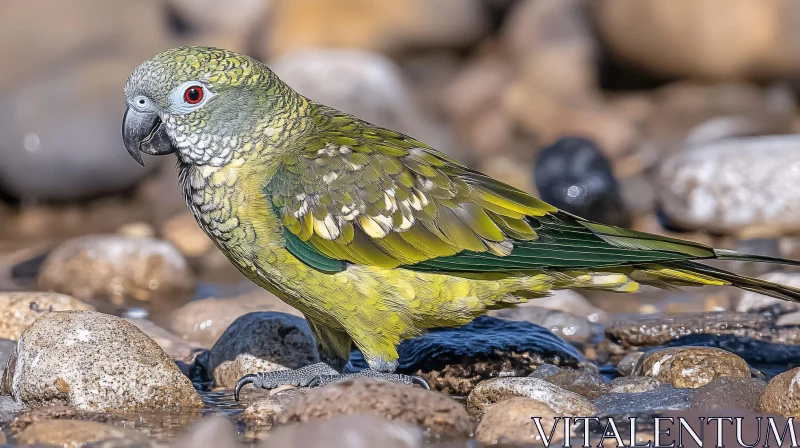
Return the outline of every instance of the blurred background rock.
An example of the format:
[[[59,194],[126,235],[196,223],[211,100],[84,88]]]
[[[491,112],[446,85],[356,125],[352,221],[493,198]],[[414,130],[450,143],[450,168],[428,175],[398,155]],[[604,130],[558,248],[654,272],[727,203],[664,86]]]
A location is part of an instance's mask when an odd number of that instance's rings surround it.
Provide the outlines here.
[[[747,247],[771,255],[798,257],[800,161],[799,119],[796,103],[800,73],[800,2],[789,0],[236,0],[224,2],[204,0],[2,0],[0,8],[0,174],[0,290],[34,284],[48,252],[66,240],[87,235],[117,233],[123,237],[164,239],[189,260],[185,284],[199,284],[198,296],[216,297],[243,281],[185,212],[171,159],[148,158],[145,170],[127,156],[118,133],[123,109],[122,87],[132,67],[161,50],[178,45],[212,45],[243,52],[262,59],[301,93],[381,125],[409,133],[487,173],[589,218],[732,248]],[[123,278],[96,288],[118,290]],[[719,309],[717,297],[700,308]]]

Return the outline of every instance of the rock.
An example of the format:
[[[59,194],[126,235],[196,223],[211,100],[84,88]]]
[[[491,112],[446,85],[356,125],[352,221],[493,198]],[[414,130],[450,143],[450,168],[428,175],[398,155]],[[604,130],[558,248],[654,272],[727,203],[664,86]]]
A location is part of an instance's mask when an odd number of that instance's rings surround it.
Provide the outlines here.
[[[785,327],[773,332],[765,332],[759,336],[756,332],[753,337],[729,335],[692,335],[667,343],[663,347],[682,347],[686,346],[719,348],[743,358],[749,365],[764,365],[791,366],[800,365],[800,349],[797,331],[796,327]],[[759,340],[754,337],[760,337],[766,340]]]
[[[250,373],[265,372],[298,368],[319,362],[317,344],[305,320],[299,317],[277,312],[252,312],[239,317],[229,326],[210,351],[207,371],[212,373],[218,387],[233,387],[242,376]]]
[[[563,369],[553,375],[549,376],[545,379],[548,382],[564,389],[578,394],[592,400],[604,394],[609,393],[610,389],[609,384],[598,374],[585,371],[580,371]]]
[[[538,401],[551,408],[560,416],[592,416],[598,411],[593,404],[580,395],[566,390],[544,380],[532,378],[509,377],[492,379],[481,382],[472,390],[467,399],[468,408],[478,413],[484,413],[489,406],[501,401],[516,397],[525,397]]]
[[[647,392],[658,388],[663,384],[655,378],[649,377],[621,377],[619,378],[615,378],[611,383],[610,388],[610,392],[615,393],[638,393]]]
[[[562,369],[554,365],[550,364],[542,364],[536,368],[533,373],[529,374],[528,377],[543,379],[545,379],[561,371]]]
[[[513,73],[509,64],[496,54],[490,53],[479,57],[455,73],[455,77],[444,91],[442,102],[448,114],[456,122],[459,133],[482,155],[497,155],[511,152],[514,122],[501,108],[501,95],[506,86],[513,80]]]
[[[22,333],[17,349],[9,361],[9,367],[3,379],[3,390],[16,400],[30,406],[69,405],[81,410],[120,412],[149,410],[156,411],[188,411],[201,408],[203,403],[189,380],[161,348],[137,328],[123,319],[91,311],[64,311],[47,313],[39,318]]]
[[[363,447],[402,448],[423,448],[423,434],[421,429],[398,421],[388,421],[369,415],[345,415],[326,421],[318,421],[278,428],[271,432],[267,440],[258,447],[263,448],[340,448]]]
[[[294,50],[325,47],[334,48],[353,48],[383,52],[390,52],[410,48],[464,47],[476,41],[487,31],[488,25],[479,0],[446,0],[385,0],[379,4],[366,0],[345,1],[307,0],[300,2],[281,2],[270,17],[271,27],[264,37],[261,53],[265,55],[283,54]],[[329,32],[328,28],[332,22],[336,24],[338,32]]]
[[[800,325],[800,311],[795,311],[795,312],[788,314],[781,315],[776,321],[775,324],[777,326],[796,326]]]
[[[562,290],[555,290],[548,296],[543,298],[532,300],[520,307],[532,306],[565,312],[585,318],[590,322],[604,324],[608,322],[608,316],[605,311],[595,306],[584,297],[575,291],[567,289]]]
[[[793,187],[800,179],[800,170],[796,171],[789,168],[800,163],[800,138],[795,136],[775,136],[771,137],[732,139],[704,144],[679,153],[663,163],[659,176],[661,186],[660,199],[664,210],[671,220],[686,229],[701,229],[723,234],[734,234],[743,238],[780,236],[797,232],[800,228],[800,207],[797,200],[792,195]]]
[[[755,410],[759,404],[759,400],[766,387],[766,383],[758,379],[752,378],[740,378],[720,377],[697,389],[692,397],[692,408],[705,410],[724,409],[736,409]]]
[[[192,344],[188,343],[169,331],[146,319],[140,318],[125,318],[125,320],[134,325],[146,335],[151,338],[170,356],[174,358],[181,358],[188,357],[197,347]]]
[[[689,389],[679,389],[669,385],[664,385],[652,390],[639,393],[613,393],[602,396],[592,402],[597,407],[599,413],[607,415],[620,414],[649,413],[666,410],[681,410],[690,409],[693,391]]]
[[[218,415],[211,415],[200,420],[193,422],[186,431],[172,442],[170,448],[193,448],[202,446],[224,448],[236,448],[241,446],[237,438],[237,431],[233,424],[228,418]]]
[[[263,22],[274,0],[238,0],[222,4],[207,0],[167,0],[166,3],[173,13],[177,15],[193,32],[214,35],[223,35],[250,36],[258,25]]]
[[[144,435],[136,431],[128,429],[115,427],[107,424],[92,421],[66,420],[46,420],[35,423],[24,430],[16,436],[16,442],[20,445],[53,445],[69,447],[86,447],[101,442],[115,441],[132,443],[124,446],[135,446],[148,447],[152,446]],[[102,445],[106,446],[118,446],[116,445]]]
[[[162,228],[164,239],[171,243],[186,257],[198,257],[204,255],[213,247],[213,243],[198,225],[196,220],[190,212],[186,211],[171,218],[165,222]]]
[[[12,421],[22,412],[27,408],[25,406],[15,401],[12,397],[8,396],[0,396],[0,421],[4,422],[8,422]]]
[[[475,437],[478,442],[486,445],[505,444],[528,444],[542,441],[536,426],[531,421],[531,417],[539,417],[544,434],[547,435],[557,422],[555,418],[559,415],[550,407],[534,399],[518,397],[503,401],[490,406],[482,418],[475,432]],[[556,429],[549,443],[558,443],[563,441],[563,427]]]
[[[442,151],[452,154],[459,147],[450,133],[441,131],[447,126],[439,123],[420,107],[404,80],[401,72],[395,63],[385,56],[379,54],[349,50],[316,49],[287,54],[271,62],[270,67],[287,83],[300,93],[326,105],[337,108],[374,124],[407,134]]]
[[[560,137],[573,135],[586,137],[596,141],[609,157],[629,151],[637,136],[637,131],[632,124],[616,111],[606,106],[599,92],[597,66],[597,44],[585,13],[588,3],[580,0],[528,0],[518,2],[506,21],[501,32],[501,43],[519,70],[517,78],[503,93],[503,110],[536,136],[539,142],[549,144]],[[535,109],[529,106],[536,103]]]
[[[694,335],[729,335],[742,336],[763,331],[768,324],[765,318],[758,314],[745,314],[724,312],[710,313],[684,314],[673,316],[639,316],[617,321],[606,327],[606,335],[609,339],[626,347],[638,347],[659,346],[672,341]]]
[[[38,282],[40,288],[69,294],[81,299],[105,300],[115,306],[120,306],[127,302],[140,305],[145,304],[153,311],[178,306],[189,300],[194,288],[194,279],[186,260],[171,244],[160,240],[145,238],[132,238],[109,235],[94,235],[77,238],[64,242],[50,253],[42,267]]]
[[[422,336],[401,342],[398,348],[400,360],[398,372],[421,375],[433,389],[457,395],[467,395],[477,383],[483,380],[500,376],[527,376],[540,365],[545,364],[572,367],[579,367],[584,360],[583,356],[573,347],[544,328],[525,322],[508,321],[487,316],[482,316],[459,328],[436,328]],[[352,351],[349,363],[357,370],[365,368],[366,364],[360,352]]]
[[[215,297],[192,301],[174,311],[168,320],[169,329],[182,338],[193,342],[205,347],[211,347],[231,324],[239,317],[251,312],[262,311],[276,311],[300,316],[299,312],[272,294],[260,288],[232,297]]]
[[[299,397],[304,396],[311,388],[293,388],[283,389],[279,388],[267,392],[266,394],[260,393],[261,389],[244,389],[241,399],[247,406],[241,415],[241,419],[248,424],[268,428],[272,426],[275,420],[275,416],[281,412],[291,402]],[[248,395],[248,391],[254,391],[253,396]]]
[[[670,384],[678,388],[697,388],[703,386],[720,377],[750,378],[750,369],[747,363],[741,358],[727,351],[715,348],[701,347],[676,347],[656,351],[647,355],[640,364],[635,375],[655,377],[664,384]]]
[[[736,311],[742,313],[762,311],[766,309],[775,310],[782,313],[788,313],[800,311],[800,304],[775,298],[749,291],[744,291],[736,307]],[[795,287],[800,287],[800,277],[797,273],[785,272],[771,272],[758,277],[768,281]]]
[[[534,175],[538,192],[543,200],[563,210],[594,221],[617,226],[630,227],[631,218],[622,200],[619,185],[613,173],[611,164],[594,142],[583,137],[564,137],[539,152],[536,162]]]
[[[488,315],[506,319],[531,323],[548,329],[554,334],[573,344],[585,344],[591,341],[594,335],[602,333],[602,328],[595,329],[594,325],[584,318],[569,313],[537,307],[533,305],[526,305],[521,307],[491,311]]]
[[[762,2],[737,1],[731,2],[720,1],[700,2],[685,0],[671,2],[627,0],[605,0],[598,3],[594,9],[599,33],[608,44],[613,55],[623,61],[662,77],[688,77],[722,79],[741,78],[784,77],[800,73],[800,62],[791,43],[797,40],[795,21],[800,19],[800,10],[794,2],[783,0],[770,0]],[[720,7],[726,7],[725,18],[718,14]]]
[[[654,167],[664,156],[691,146],[729,138],[793,133],[792,122],[796,107],[793,93],[790,88],[777,84],[765,89],[752,84],[740,83],[721,83],[677,82],[654,91],[654,109],[648,120],[642,125],[644,141],[639,147],[643,168]]]
[[[0,297],[0,337],[14,340],[18,340],[22,331],[30,325],[38,317],[51,311],[84,310],[94,310],[94,307],[70,296],[58,293],[44,292],[1,292]]]
[[[338,416],[360,414],[372,415],[383,419],[403,422],[423,428],[432,436],[445,438],[470,435],[472,428],[472,422],[463,407],[457,402],[442,394],[402,384],[364,377],[334,383],[323,387],[310,390],[307,394],[292,401],[276,418],[276,424],[303,423],[317,419],[328,419]]]
[[[757,411],[766,413],[790,417],[800,417],[800,390],[797,389],[800,382],[800,367],[782,373],[776,376],[768,383],[759,400]]]
[[[8,91],[3,91],[0,84],[0,133],[3,137],[0,152],[4,162],[0,168],[0,189],[6,195],[26,201],[69,201],[91,199],[103,195],[128,191],[161,162],[150,162],[146,170],[136,164],[126,152],[120,137],[121,103],[118,92],[133,67],[146,57],[116,56],[91,61],[73,54],[81,63],[52,67],[34,76],[20,77]],[[99,7],[87,15],[103,14],[107,7]],[[60,0],[58,9],[66,10],[74,8]],[[63,54],[54,59],[63,62],[71,61],[69,56]],[[51,21],[69,20],[67,16],[54,16]],[[135,16],[147,21],[147,15],[141,16],[132,11]],[[49,42],[33,48],[47,47],[53,42]],[[0,79],[6,70],[5,66],[0,72]],[[12,13],[4,9],[4,17]],[[46,20],[43,16],[31,20]],[[108,4],[120,4],[114,0]],[[98,4],[93,0],[87,3]]]
[[[54,70],[67,65],[86,65],[87,56],[102,54],[129,54],[133,64],[153,55],[169,41],[167,19],[159,0],[146,0],[139,2],[129,2],[122,0],[89,0],[76,4],[69,0],[59,0],[37,3],[20,0],[4,1],[3,15],[0,19],[0,37],[4,40],[13,38],[20,45],[6,46],[0,50],[1,60],[24,60],[25,64],[4,64],[0,71],[0,91],[11,90],[21,82],[34,78],[42,78],[52,74]],[[102,81],[104,76],[119,89],[120,83],[112,77],[113,73],[103,72],[97,74],[96,80]],[[114,101],[118,107],[114,110],[114,117],[119,121],[120,110],[119,98],[110,97],[108,101]],[[88,90],[100,98],[105,97],[97,90]],[[142,22],[130,21],[131,17],[141,18]],[[98,88],[98,85],[89,83],[86,88]],[[102,23],[98,23],[96,17],[103,17]],[[101,46],[108,51],[95,51]],[[48,112],[40,109],[38,116]],[[121,79],[123,84],[128,75],[124,75]],[[72,117],[62,116],[65,121]]]
[[[631,352],[624,356],[622,360],[617,364],[616,370],[619,375],[626,376],[632,376],[638,363],[645,354],[644,352]]]

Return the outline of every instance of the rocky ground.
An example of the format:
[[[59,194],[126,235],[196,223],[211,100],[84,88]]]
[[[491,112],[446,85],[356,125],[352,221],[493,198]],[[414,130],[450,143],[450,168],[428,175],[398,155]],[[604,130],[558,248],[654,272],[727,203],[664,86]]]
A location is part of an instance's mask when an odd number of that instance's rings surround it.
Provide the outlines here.
[[[724,414],[728,415],[800,417],[800,305],[726,288],[662,291],[647,289],[635,295],[566,290],[517,308],[495,311],[462,328],[437,330],[400,346],[402,372],[424,376],[433,391],[362,378],[318,388],[244,389],[241,403],[233,402],[232,386],[243,373],[301,367],[324,359],[301,314],[245,280],[197,227],[180,198],[172,161],[149,158],[144,170],[127,157],[119,136],[123,82],[132,68],[161,49],[182,44],[212,44],[258,56],[301,93],[379,124],[410,134],[490,174],[587,218],[747,252],[800,259],[800,116],[796,107],[800,10],[791,0],[726,0],[723,15],[716,0],[233,0],[82,0],[5,0],[0,10],[0,40],[22,44],[0,46],[0,71],[0,364],[3,371],[0,404],[0,444],[81,447],[325,447],[520,446],[538,442],[530,416],[539,416],[546,429],[563,416],[638,417]],[[725,261],[722,268],[800,287],[800,271],[768,265]],[[351,365],[365,366],[359,352],[352,353]]]

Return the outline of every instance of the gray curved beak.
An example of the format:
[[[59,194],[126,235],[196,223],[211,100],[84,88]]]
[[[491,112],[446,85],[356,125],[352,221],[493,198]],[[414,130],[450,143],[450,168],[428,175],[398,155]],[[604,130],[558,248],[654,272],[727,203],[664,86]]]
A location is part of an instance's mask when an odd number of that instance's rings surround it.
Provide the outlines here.
[[[157,114],[153,112],[141,112],[128,107],[124,115],[122,129],[122,135],[124,144],[128,152],[135,161],[144,167],[141,153],[152,155],[164,155],[173,153],[175,151],[171,144],[165,128]]]

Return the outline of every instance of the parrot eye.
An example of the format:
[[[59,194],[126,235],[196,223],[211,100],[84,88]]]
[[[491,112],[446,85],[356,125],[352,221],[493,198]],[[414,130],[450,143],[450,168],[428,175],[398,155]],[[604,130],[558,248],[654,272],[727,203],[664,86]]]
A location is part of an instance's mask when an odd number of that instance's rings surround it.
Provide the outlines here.
[[[200,103],[204,97],[204,91],[202,86],[194,85],[187,88],[184,92],[184,99],[186,103],[193,105]]]

